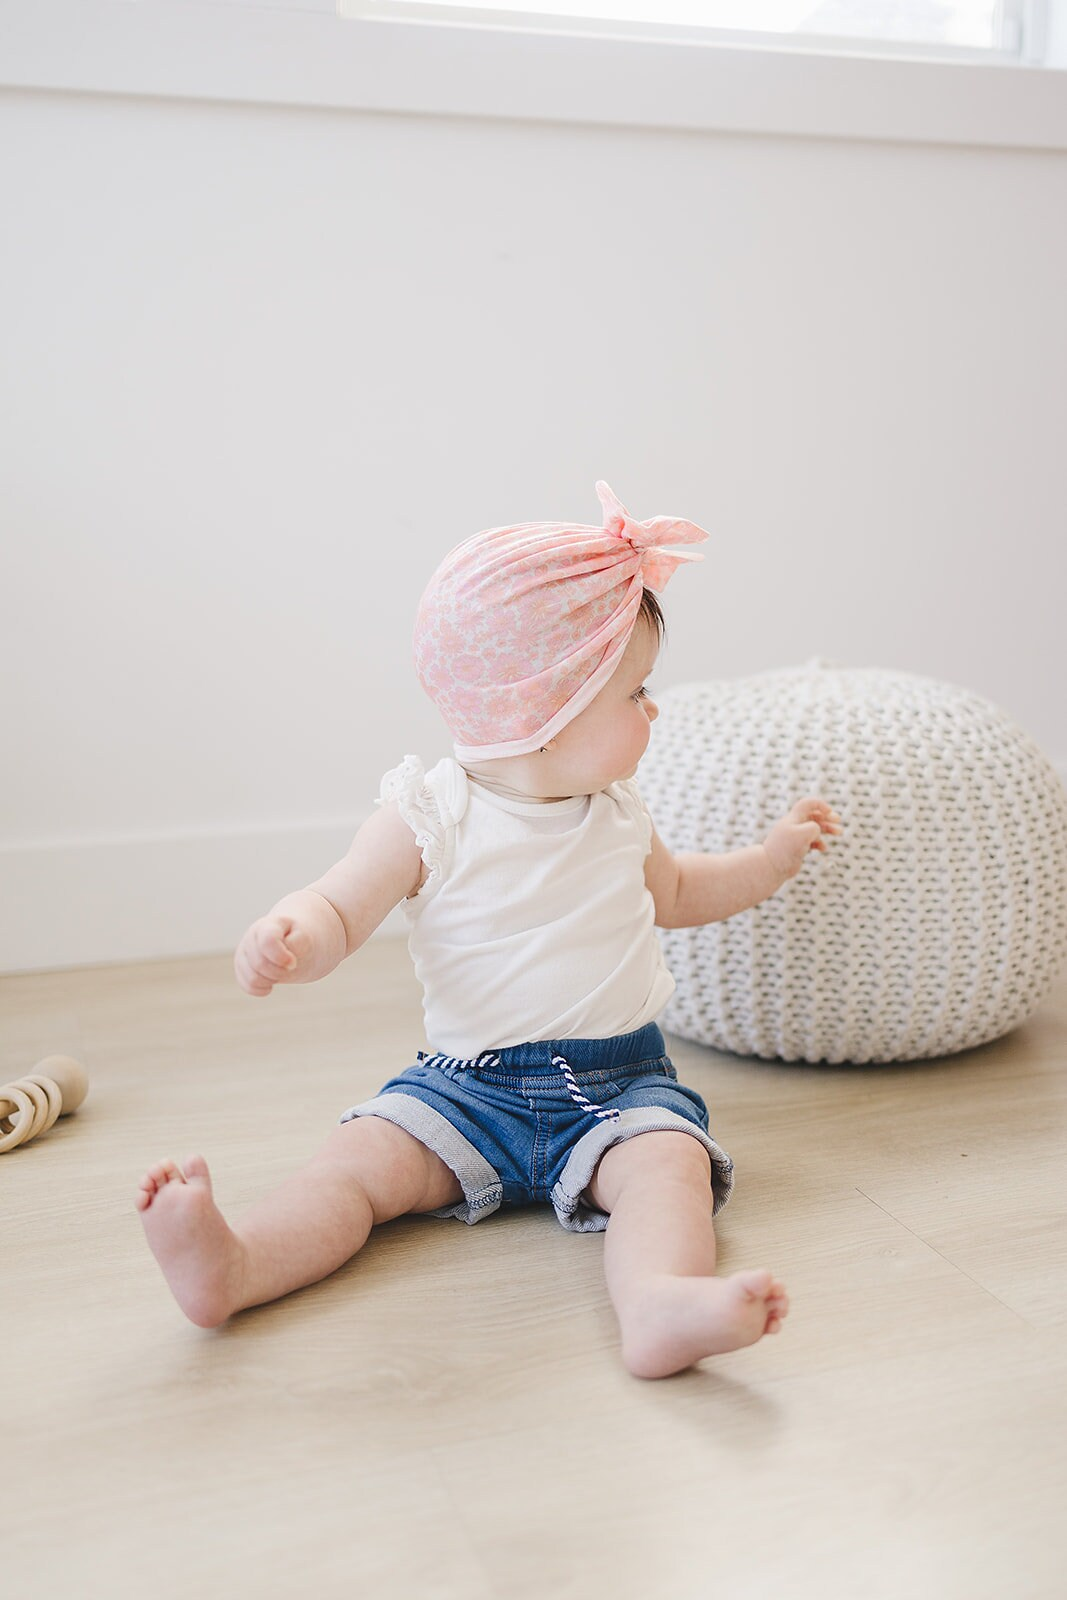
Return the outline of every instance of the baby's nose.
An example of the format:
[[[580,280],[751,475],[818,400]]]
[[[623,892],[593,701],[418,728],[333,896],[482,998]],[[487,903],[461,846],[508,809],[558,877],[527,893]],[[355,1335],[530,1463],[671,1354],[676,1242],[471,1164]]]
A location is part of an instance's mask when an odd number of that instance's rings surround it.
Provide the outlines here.
[[[657,703],[650,699],[646,699],[644,703],[646,712],[650,722],[654,722],[659,717],[659,709]]]

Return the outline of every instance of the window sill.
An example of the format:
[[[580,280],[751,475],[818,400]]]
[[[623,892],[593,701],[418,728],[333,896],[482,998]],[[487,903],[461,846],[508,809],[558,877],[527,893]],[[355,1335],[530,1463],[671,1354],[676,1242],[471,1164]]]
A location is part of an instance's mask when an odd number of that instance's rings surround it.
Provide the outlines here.
[[[375,20],[342,19],[329,12],[202,3],[197,0],[0,0],[0,87],[401,113],[892,142],[1067,149],[1067,71],[1011,64],[951,64],[880,57],[828,56],[772,49]]]

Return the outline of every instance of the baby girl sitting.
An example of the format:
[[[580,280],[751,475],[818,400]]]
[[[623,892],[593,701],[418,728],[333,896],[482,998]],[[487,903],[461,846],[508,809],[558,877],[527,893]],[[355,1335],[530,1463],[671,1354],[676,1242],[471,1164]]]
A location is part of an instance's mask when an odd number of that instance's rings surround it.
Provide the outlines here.
[[[502,1207],[547,1201],[566,1230],[605,1230],[604,1263],[627,1369],[642,1377],[660,1377],[778,1331],[789,1307],[784,1286],[765,1268],[717,1277],[713,1217],[729,1200],[734,1165],[710,1134],[705,1101],[678,1081],[655,1019],[674,990],[653,927],[688,927],[726,918],[773,895],[841,825],[821,799],[802,799],[759,845],[726,854],[672,854],[659,839],[633,779],[658,711],[645,686],[662,642],[663,620],[655,595],[680,562],[701,558],[661,547],[707,538],[693,523],[664,517],[636,523],[602,482],[603,526],[532,523],[475,534],[448,555],[423,594],[415,629],[416,666],[455,739],[454,754],[426,772],[413,756],[384,777],[380,807],[357,834],[346,856],[312,885],[287,896],[246,931],[235,956],[237,980],[250,995],[267,996],[276,984],[318,980],[361,946],[394,905],[404,902],[416,971],[423,985],[427,1049],[369,1100],[352,1107],[309,1163],[230,1226],[215,1205],[204,1158],[162,1162],[143,1177],[137,1201],[150,1245],[182,1310],[204,1328],[328,1276],[361,1249],[374,1225],[409,1212],[479,1221]]]

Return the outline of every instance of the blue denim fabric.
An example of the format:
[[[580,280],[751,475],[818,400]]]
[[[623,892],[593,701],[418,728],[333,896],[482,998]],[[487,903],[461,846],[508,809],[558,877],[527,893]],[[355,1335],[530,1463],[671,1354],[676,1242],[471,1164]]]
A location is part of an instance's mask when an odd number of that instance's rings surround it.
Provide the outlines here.
[[[683,1131],[699,1139],[711,1158],[715,1213],[726,1204],[734,1179],[731,1159],[708,1134],[708,1111],[700,1094],[678,1082],[658,1025],[651,1025],[612,1039],[544,1041],[511,1046],[464,1062],[438,1056],[424,1058],[385,1084],[377,1096],[349,1109],[340,1121],[373,1114],[396,1123],[437,1153],[457,1175],[465,1192],[461,1203],[432,1213],[474,1223],[502,1206],[551,1202],[561,1225],[572,1231],[600,1231],[608,1218],[582,1198],[602,1154],[616,1142],[650,1131]],[[583,1097],[614,1115],[602,1118],[575,1102],[565,1074],[553,1058],[563,1056]]]

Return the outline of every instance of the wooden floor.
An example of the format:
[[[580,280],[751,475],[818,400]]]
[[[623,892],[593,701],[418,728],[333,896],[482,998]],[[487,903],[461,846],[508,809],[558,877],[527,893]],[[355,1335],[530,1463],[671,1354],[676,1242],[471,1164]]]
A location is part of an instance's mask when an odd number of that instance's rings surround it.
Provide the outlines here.
[[[206,1333],[181,1318],[144,1243],[132,1196],[141,1170],[159,1156],[203,1150],[231,1215],[318,1146],[340,1112],[408,1062],[420,1038],[418,997],[402,942],[375,941],[325,983],[252,1002],[234,987],[227,957],[6,979],[0,986],[0,1083],[52,1051],[80,1056],[93,1084],[83,1110],[0,1162],[1,1585],[8,1600],[215,1596],[387,1597],[391,1600],[699,1600],[1061,1599],[1067,1592],[1067,1238],[1064,1222],[1067,986],[1009,1039],[962,1057],[908,1068],[811,1069],[738,1061],[674,1040],[674,1062],[712,1107],[712,1130],[737,1161],[737,1190],[719,1225],[723,1268],[769,1264],[788,1281],[794,1310],[781,1336],[659,1384],[625,1374],[601,1274],[602,1235],[567,1235],[546,1209],[504,1213],[470,1229],[453,1220],[403,1219],[377,1231],[362,1254],[330,1280]]]

